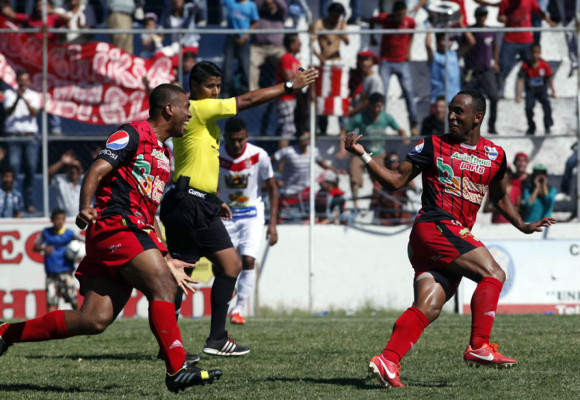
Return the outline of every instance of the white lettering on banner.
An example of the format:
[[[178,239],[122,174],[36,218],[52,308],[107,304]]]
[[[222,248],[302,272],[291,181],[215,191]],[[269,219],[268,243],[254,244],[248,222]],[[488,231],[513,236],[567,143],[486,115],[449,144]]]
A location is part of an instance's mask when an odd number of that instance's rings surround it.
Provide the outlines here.
[[[580,314],[580,305],[571,306],[563,305],[555,305],[558,315],[576,315]]]
[[[85,44],[58,45],[49,43],[48,55],[47,98],[45,109],[52,114],[95,124],[119,124],[131,120],[145,120],[148,115],[148,101],[143,82],[143,77],[147,76],[152,87],[172,81],[174,77],[171,58],[159,57],[152,60],[145,60],[127,53],[107,43],[92,42]],[[37,34],[20,33],[15,25],[0,16],[0,28],[14,29],[14,33],[4,33],[0,42],[0,78],[10,86],[16,87],[15,69],[22,68],[30,72],[32,81],[31,89],[38,92],[42,91],[42,49]]]

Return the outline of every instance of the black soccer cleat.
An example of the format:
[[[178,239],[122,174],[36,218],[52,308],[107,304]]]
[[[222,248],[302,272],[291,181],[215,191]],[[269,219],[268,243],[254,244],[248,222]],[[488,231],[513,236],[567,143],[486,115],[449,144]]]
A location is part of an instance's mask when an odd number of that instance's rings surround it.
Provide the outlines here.
[[[234,340],[230,338],[226,331],[226,336],[224,339],[215,341],[208,338],[205,343],[203,350],[204,353],[212,355],[221,356],[240,356],[248,354],[250,352],[250,348],[246,346],[240,346],[236,344]]]
[[[174,393],[178,393],[179,391],[191,386],[200,385],[204,385],[207,383],[212,384],[215,378],[219,380],[223,373],[220,369],[210,370],[205,370],[191,364],[186,361],[183,365],[181,369],[172,375],[167,374],[165,381],[168,390]]]
[[[187,362],[194,365],[198,363],[201,359],[201,356],[197,354],[193,354],[186,351],[185,350],[185,354],[186,360]],[[157,359],[159,360],[163,360],[163,357],[161,349],[160,349],[157,355]]]

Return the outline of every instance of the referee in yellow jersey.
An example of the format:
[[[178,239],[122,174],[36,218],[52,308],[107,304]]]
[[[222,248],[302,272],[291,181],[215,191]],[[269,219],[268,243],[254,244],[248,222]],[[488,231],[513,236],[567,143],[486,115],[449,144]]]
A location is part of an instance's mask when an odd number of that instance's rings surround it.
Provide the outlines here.
[[[195,264],[203,255],[214,264],[215,278],[211,293],[211,307],[212,311],[210,332],[203,349],[204,353],[222,356],[240,356],[250,353],[250,347],[237,345],[229,336],[225,328],[229,303],[233,295],[237,278],[242,268],[242,263],[221,220],[232,218],[232,213],[227,205],[216,196],[219,173],[219,152],[221,132],[215,121],[234,116],[239,112],[301,89],[313,83],[319,75],[316,69],[301,70],[290,80],[271,87],[256,90],[228,99],[219,99],[222,71],[218,66],[210,62],[205,61],[195,64],[190,74],[190,118],[183,137],[173,139],[175,170],[171,188],[162,201],[160,215],[166,230],[167,245],[172,257]],[[177,303],[181,303],[182,296],[178,294]],[[191,355],[191,362],[200,359]]]

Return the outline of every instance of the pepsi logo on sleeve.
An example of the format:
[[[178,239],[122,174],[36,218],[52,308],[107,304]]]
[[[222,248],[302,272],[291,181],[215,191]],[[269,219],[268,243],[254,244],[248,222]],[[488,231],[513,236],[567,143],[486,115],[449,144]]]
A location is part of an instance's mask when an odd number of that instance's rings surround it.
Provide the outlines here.
[[[422,139],[416,144],[414,148],[414,149],[408,154],[413,155],[421,153],[424,147],[424,140]]]
[[[129,134],[124,131],[117,131],[111,135],[108,139],[106,143],[106,148],[113,150],[119,150],[124,148],[129,142]]]

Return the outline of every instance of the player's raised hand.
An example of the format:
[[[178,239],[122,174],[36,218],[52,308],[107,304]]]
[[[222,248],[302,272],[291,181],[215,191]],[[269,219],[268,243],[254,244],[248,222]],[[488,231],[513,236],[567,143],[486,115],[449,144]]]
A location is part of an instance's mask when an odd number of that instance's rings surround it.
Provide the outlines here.
[[[543,227],[548,227],[556,223],[556,219],[549,217],[545,217],[540,220],[524,225],[524,227],[522,230],[523,233],[530,234],[536,232],[541,232],[543,231]]]
[[[310,68],[307,70],[301,71],[294,75],[291,80],[294,86],[294,90],[299,90],[313,83],[317,79],[319,74],[317,68]]]
[[[359,156],[367,152],[365,150],[362,145],[358,143],[358,140],[363,136],[359,134],[360,135],[354,136],[354,132],[352,132],[346,136],[344,140],[345,140],[345,150],[355,155]]]
[[[92,208],[88,208],[80,211],[76,218],[75,222],[77,226],[78,227],[82,230],[84,230],[88,225],[89,224],[96,220],[97,216],[97,212],[96,209]]]

